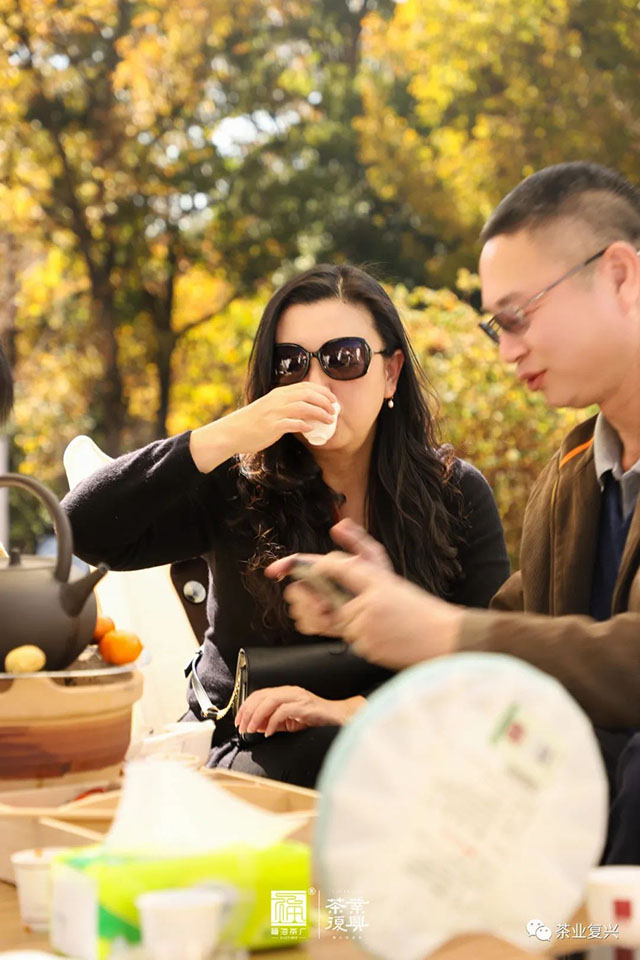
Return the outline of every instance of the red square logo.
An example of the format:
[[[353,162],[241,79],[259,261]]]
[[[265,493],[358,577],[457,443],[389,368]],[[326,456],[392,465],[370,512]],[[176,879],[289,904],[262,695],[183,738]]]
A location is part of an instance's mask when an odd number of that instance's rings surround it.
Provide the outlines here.
[[[632,907],[631,900],[614,900],[614,915],[617,920],[626,920],[631,919],[632,913]]]
[[[518,743],[522,738],[524,734],[524,728],[517,722],[515,722],[510,725],[507,732],[507,735],[513,742]]]

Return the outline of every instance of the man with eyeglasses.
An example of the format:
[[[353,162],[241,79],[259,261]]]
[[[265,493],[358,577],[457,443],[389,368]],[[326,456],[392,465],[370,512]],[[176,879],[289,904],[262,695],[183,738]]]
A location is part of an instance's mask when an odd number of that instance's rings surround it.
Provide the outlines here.
[[[336,615],[324,608],[326,631],[342,634],[358,654],[396,670],[425,659],[462,650],[502,652],[518,656],[558,678],[590,715],[601,743],[614,797],[606,857],[608,863],[640,863],[640,720],[640,332],[640,192],[614,171],[583,161],[549,167],[527,178],[503,199],[484,227],[480,269],[484,308],[494,316],[480,326],[497,344],[501,360],[515,365],[518,378],[528,389],[542,392],[551,405],[581,408],[596,404],[600,411],[572,431],[539,477],[525,512],[521,549],[521,567],[496,594],[490,611],[460,610],[377,567],[371,540],[360,530],[361,556],[331,555],[318,561],[318,569],[356,594]],[[303,631],[312,603],[316,630],[320,603],[295,582],[285,589],[298,630]],[[285,575],[288,559],[274,563],[269,575]]]

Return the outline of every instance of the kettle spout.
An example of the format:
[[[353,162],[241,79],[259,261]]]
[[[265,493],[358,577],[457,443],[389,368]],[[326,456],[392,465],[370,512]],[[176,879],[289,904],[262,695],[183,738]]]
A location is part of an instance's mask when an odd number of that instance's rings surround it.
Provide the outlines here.
[[[95,570],[85,575],[82,579],[62,584],[60,590],[62,607],[69,616],[74,617],[78,616],[95,586],[109,571],[109,567],[105,564],[100,564]]]

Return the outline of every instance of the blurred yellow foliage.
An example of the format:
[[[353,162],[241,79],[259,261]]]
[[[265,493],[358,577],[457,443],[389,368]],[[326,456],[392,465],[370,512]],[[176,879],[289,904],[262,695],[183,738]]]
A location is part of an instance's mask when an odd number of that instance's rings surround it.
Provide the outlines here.
[[[203,265],[195,265],[176,279],[175,300],[173,319],[173,328],[178,331],[202,318],[214,315],[223,306],[233,293],[233,287],[228,281],[210,273]]]
[[[391,20],[374,10],[365,17],[363,36],[363,64],[360,75],[363,110],[355,122],[360,136],[360,150],[369,180],[381,197],[409,205],[449,249],[446,261],[434,261],[432,267],[443,268],[442,281],[452,283],[457,270],[473,254],[480,226],[498,200],[528,173],[554,162],[586,158],[616,167],[637,181],[639,137],[636,110],[640,81],[636,60],[640,42],[640,21],[635,0],[608,0],[592,5],[563,0],[543,5],[537,0],[448,0],[437,4],[426,0],[408,0],[397,4]]]

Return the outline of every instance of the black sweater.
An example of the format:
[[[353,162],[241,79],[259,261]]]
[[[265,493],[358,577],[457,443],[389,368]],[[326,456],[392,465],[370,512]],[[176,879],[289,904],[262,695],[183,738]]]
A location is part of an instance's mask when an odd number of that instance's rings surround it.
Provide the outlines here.
[[[198,673],[214,705],[225,705],[231,693],[238,649],[248,646],[271,645],[275,638],[259,626],[262,618],[240,575],[254,547],[230,528],[240,509],[234,460],[227,461],[206,475],[199,472],[191,456],[188,431],[176,437],[152,443],[142,449],[123,456],[89,476],[64,498],[62,505],[71,519],[76,553],[90,563],[106,562],[112,569],[126,570],[150,567],[205,554],[214,588],[209,590],[207,611],[209,622]],[[462,494],[462,515],[465,519],[465,541],[458,549],[462,575],[448,597],[452,602],[483,608],[510,573],[501,523],[491,490],[481,474],[467,462],[456,462],[457,481]],[[237,743],[232,725],[226,724],[217,733],[214,743],[226,740],[224,752]],[[313,638],[292,632],[293,643],[313,643]],[[198,716],[195,700],[190,692],[188,701]]]

